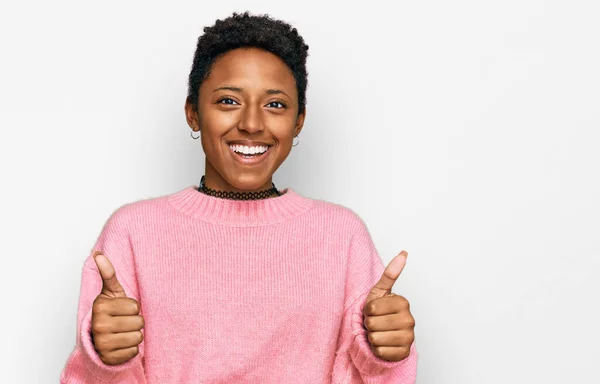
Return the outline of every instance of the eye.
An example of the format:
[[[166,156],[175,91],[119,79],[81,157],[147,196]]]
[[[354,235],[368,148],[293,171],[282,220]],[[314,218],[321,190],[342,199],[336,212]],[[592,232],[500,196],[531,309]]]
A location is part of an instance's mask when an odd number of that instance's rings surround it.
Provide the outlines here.
[[[268,107],[278,109],[282,108],[286,108],[286,105],[281,102],[277,101],[274,101],[267,104]]]
[[[219,104],[236,105],[237,103],[237,102],[230,98],[225,97],[220,99],[216,102]]]

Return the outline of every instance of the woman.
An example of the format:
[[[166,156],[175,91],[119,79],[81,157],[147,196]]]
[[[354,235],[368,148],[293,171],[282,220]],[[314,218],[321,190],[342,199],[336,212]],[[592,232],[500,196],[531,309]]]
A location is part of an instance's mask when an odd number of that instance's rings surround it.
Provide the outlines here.
[[[135,202],[121,207],[110,216],[90,256],[85,260],[79,302],[77,344],[62,372],[61,383],[414,383],[416,374],[417,353],[414,344],[414,321],[405,298],[390,292],[404,265],[406,252],[399,254],[385,270],[363,221],[352,210],[335,204],[303,197],[290,188],[278,190],[272,182],[272,176],[287,157],[306,117],[305,98],[307,83],[306,60],[308,47],[292,26],[265,16],[254,16],[244,13],[218,21],[199,38],[191,72],[185,114],[194,138],[200,137],[206,157],[205,173],[198,188],[192,186],[167,196]]]

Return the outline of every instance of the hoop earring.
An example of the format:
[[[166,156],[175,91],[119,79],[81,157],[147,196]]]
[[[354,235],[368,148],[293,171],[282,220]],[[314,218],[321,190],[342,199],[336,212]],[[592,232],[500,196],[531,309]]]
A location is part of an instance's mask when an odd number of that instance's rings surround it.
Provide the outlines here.
[[[292,144],[293,147],[297,146],[299,143],[299,137],[297,136],[295,136],[294,139],[298,138],[298,142],[296,144]]]
[[[195,140],[199,138],[200,138],[200,133],[197,137],[193,136],[193,132],[196,132],[192,130],[191,132],[190,130],[190,133],[191,137]]]

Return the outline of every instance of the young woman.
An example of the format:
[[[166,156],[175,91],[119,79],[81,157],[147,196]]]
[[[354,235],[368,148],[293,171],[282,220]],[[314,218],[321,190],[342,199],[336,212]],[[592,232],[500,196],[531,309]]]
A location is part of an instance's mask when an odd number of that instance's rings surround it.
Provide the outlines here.
[[[414,344],[414,322],[406,298],[390,293],[408,255],[403,250],[385,269],[363,221],[347,207],[302,196],[289,187],[279,191],[271,181],[274,173],[286,159],[302,129],[306,114],[307,46],[292,26],[266,16],[255,16],[244,13],[218,21],[199,38],[191,70],[185,113],[193,138],[200,138],[206,157],[205,173],[198,187],[192,186],[169,195],[123,205],[110,216],[90,256],[84,261],[77,324],[77,343],[61,374],[61,383],[414,383],[416,375],[417,353]]]

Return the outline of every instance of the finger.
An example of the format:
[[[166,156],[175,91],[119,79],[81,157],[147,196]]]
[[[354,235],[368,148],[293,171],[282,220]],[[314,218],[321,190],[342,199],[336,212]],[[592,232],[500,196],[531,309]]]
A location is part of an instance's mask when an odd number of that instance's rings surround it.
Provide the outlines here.
[[[402,251],[402,252],[392,259],[392,260],[385,269],[380,279],[377,283],[373,288],[377,291],[385,291],[388,293],[390,293],[394,284],[400,275],[405,265],[408,253],[406,251]]]
[[[363,323],[366,329],[370,331],[389,331],[406,329],[410,329],[414,328],[415,323],[414,319],[411,314],[401,313],[392,314],[379,316],[368,316],[364,317]]]
[[[134,346],[132,347],[126,348],[113,351],[108,353],[106,357],[101,355],[101,359],[105,364],[110,365],[118,365],[135,357],[139,352],[138,346]]]
[[[112,299],[106,299],[100,300],[94,304],[92,309],[95,314],[104,314],[112,316],[125,316],[138,315],[140,312],[140,307],[139,303],[135,299],[126,297],[119,297]]]
[[[143,316],[139,315],[135,315],[131,316],[117,316],[113,318],[114,322],[113,327],[113,333],[121,333],[137,331],[141,330],[145,327],[145,322]]]
[[[410,352],[410,347],[402,347],[380,346],[376,346],[378,347],[371,346],[371,349],[376,356],[382,359],[389,361],[400,361],[404,359],[409,356]]]
[[[95,335],[94,342],[95,348],[104,352],[110,352],[121,349],[124,349],[139,345],[143,340],[143,335],[142,331],[134,331],[130,332],[118,333],[99,334]]]
[[[389,331],[369,332],[368,337],[369,342],[373,346],[395,346],[397,347],[406,346],[410,347],[414,339],[414,333],[409,330],[398,330],[396,331]]]
[[[139,315],[127,316],[116,316],[102,315],[95,318],[92,324],[92,329],[94,333],[120,333],[136,331],[142,330],[145,324],[143,317]]]
[[[363,311],[364,316],[377,316],[396,313],[402,312],[410,309],[410,305],[407,299],[402,296],[394,294],[378,298],[377,298],[365,304]]]
[[[102,293],[115,297],[126,297],[125,291],[117,279],[116,272],[112,264],[109,259],[100,252],[96,251],[94,255],[94,259],[98,268],[100,274],[103,281]]]

